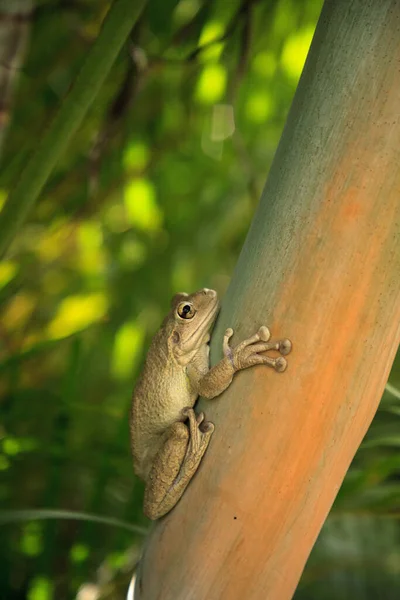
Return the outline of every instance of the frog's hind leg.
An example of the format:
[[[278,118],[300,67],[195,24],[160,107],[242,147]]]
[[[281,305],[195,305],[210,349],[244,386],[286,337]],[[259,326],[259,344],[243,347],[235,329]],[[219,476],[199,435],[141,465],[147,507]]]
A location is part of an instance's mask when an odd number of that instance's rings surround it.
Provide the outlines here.
[[[204,416],[201,412],[197,419],[193,409],[187,409],[186,414],[189,420],[189,427],[181,422],[174,423],[167,432],[165,442],[156,456],[146,484],[144,503],[144,513],[151,519],[157,519],[169,512],[179,500],[198,467],[207,447],[214,428],[213,424],[208,422],[204,423]]]

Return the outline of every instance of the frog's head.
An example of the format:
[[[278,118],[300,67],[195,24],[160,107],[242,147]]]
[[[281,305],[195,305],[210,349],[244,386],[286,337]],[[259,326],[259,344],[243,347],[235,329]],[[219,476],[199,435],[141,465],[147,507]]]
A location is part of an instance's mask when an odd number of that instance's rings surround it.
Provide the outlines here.
[[[181,293],[175,295],[172,301],[172,309],[168,317],[167,323],[168,333],[168,344],[176,360],[182,365],[188,364],[201,346],[207,344],[210,338],[209,332],[216,318],[219,308],[219,304],[217,293],[213,290],[204,288],[191,294]]]

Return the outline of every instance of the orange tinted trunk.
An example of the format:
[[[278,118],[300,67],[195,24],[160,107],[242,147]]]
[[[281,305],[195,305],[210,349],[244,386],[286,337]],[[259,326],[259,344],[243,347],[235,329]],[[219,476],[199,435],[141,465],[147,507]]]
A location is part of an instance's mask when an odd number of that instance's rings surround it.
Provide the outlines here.
[[[400,0],[332,0],[326,2],[271,172],[259,207],[244,246],[213,337],[212,361],[219,360],[224,329],[231,325],[235,331],[234,344],[252,333],[262,324],[269,325],[274,336],[288,336],[294,344],[287,371],[281,375],[261,366],[239,373],[230,387],[218,400],[200,403],[216,429],[203,463],[177,507],[156,525],[147,543],[141,570],[141,596],[144,600],[284,600],[292,597],[308,556],[329,511],[351,461],[377,409],[399,341],[400,300]]]

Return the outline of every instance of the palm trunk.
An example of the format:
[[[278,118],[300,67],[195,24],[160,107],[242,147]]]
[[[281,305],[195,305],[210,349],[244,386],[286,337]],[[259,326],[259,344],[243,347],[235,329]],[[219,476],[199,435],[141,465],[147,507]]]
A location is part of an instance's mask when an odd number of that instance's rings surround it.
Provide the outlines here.
[[[224,329],[233,326],[236,343],[266,323],[275,336],[288,336],[294,344],[287,371],[281,375],[260,366],[239,374],[230,388],[218,400],[201,404],[216,431],[199,471],[176,508],[156,525],[147,543],[136,588],[139,599],[188,600],[286,600],[293,595],[308,556],[329,511],[353,457],[377,409],[399,341],[400,305],[400,111],[400,0],[326,0],[308,58],[262,198],[238,262],[212,341],[212,362],[219,360]]]

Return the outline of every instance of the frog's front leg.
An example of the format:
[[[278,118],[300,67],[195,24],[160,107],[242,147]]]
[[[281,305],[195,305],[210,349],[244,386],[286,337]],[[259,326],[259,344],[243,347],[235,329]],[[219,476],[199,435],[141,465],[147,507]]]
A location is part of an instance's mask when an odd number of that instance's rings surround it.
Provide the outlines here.
[[[184,416],[190,420],[188,426],[181,422],[174,423],[166,433],[164,444],[156,456],[146,484],[144,502],[144,513],[151,519],[157,519],[169,512],[179,500],[197,469],[209,443],[214,428],[213,424],[204,421],[204,414],[200,413],[197,417],[192,408],[184,410]]]
[[[241,343],[233,349],[229,346],[229,341],[233,334],[233,330],[229,327],[224,334],[223,347],[224,355],[230,360],[235,371],[241,370],[257,364],[265,364],[272,367],[279,372],[283,372],[287,366],[287,360],[281,356],[277,358],[272,358],[259,354],[267,351],[274,350],[278,351],[282,355],[286,355],[290,353],[292,346],[290,340],[286,338],[272,342],[269,341],[271,336],[269,329],[265,326],[261,326],[256,334]]]
[[[227,329],[224,336],[223,345],[224,358],[212,368],[204,373],[197,373],[191,372],[191,378],[198,393],[207,398],[212,398],[222,393],[230,384],[235,373],[240,370],[253,366],[262,364],[273,367],[276,371],[281,372],[286,369],[287,363],[284,356],[290,353],[292,345],[289,339],[283,339],[273,342],[269,341],[271,336],[268,328],[262,325],[257,333],[239,344],[234,348],[230,348],[229,341],[233,334],[232,328]],[[272,350],[276,350],[282,355],[274,359],[263,354],[263,353]]]

